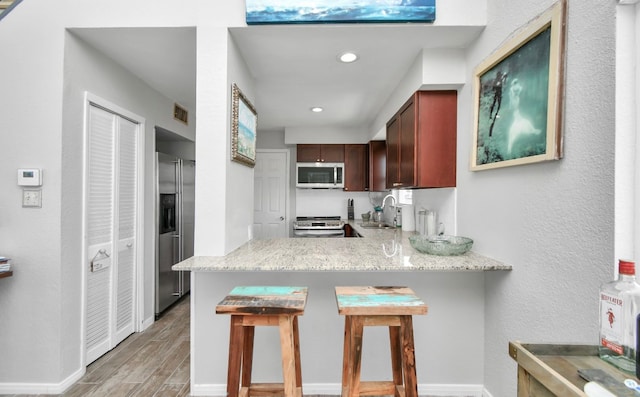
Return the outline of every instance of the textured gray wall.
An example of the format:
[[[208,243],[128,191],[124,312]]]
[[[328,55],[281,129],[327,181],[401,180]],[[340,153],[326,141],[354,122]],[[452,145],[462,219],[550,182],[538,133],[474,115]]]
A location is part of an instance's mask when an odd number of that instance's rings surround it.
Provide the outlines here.
[[[614,262],[614,167],[615,1],[586,0],[569,2],[568,17],[566,96],[564,137],[565,144],[564,159],[553,162],[476,172],[468,172],[472,130],[471,85],[465,86],[460,95],[460,123],[458,147],[458,220],[460,234],[474,236],[477,251],[513,265],[513,271],[485,274],[485,388],[495,397],[516,396],[516,364],[507,354],[508,341],[515,340],[537,343],[571,342],[596,344],[598,336],[597,292],[599,284],[612,278]],[[469,79],[474,67],[497,48],[508,36],[551,5],[553,1],[495,0],[488,3],[488,27],[468,54]]]

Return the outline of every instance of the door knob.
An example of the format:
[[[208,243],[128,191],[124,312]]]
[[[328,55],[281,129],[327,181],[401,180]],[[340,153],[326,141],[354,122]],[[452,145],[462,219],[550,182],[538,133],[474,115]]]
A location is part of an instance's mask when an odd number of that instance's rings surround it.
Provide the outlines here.
[[[283,221],[286,219],[282,216],[281,215],[279,219],[282,221]]]

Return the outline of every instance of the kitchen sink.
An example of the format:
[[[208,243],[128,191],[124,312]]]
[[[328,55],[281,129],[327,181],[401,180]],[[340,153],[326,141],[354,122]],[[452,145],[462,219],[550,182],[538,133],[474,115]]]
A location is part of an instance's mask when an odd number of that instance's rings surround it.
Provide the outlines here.
[[[364,228],[379,229],[389,229],[394,228],[393,226],[385,223],[375,222],[364,222],[359,225]]]

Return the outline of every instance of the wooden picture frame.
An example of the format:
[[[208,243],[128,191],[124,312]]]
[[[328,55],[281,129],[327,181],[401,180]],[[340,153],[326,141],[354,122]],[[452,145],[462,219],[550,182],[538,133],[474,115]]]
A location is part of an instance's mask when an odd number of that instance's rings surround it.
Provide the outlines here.
[[[238,162],[253,168],[255,166],[256,154],[257,118],[257,112],[249,100],[244,95],[235,83],[232,86],[232,103],[231,160]]]
[[[563,151],[562,131],[563,127],[564,62],[566,27],[566,0],[560,0],[509,39],[498,50],[477,66],[474,72],[474,129],[470,168],[473,171],[562,159]]]

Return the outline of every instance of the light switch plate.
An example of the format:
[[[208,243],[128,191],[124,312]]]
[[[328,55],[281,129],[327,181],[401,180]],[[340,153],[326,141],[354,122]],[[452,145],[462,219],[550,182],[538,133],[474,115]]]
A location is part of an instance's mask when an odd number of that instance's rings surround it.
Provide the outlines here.
[[[42,193],[41,189],[23,189],[22,207],[35,207],[39,208],[42,207]]]

